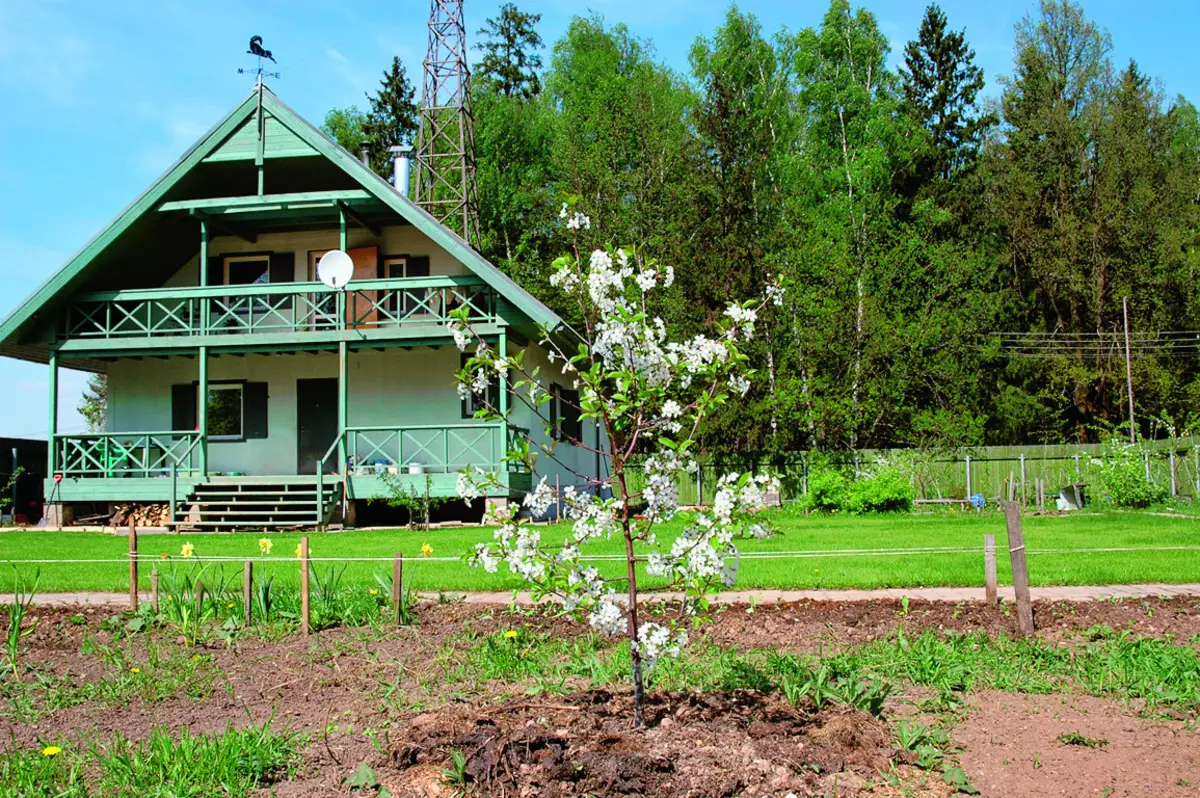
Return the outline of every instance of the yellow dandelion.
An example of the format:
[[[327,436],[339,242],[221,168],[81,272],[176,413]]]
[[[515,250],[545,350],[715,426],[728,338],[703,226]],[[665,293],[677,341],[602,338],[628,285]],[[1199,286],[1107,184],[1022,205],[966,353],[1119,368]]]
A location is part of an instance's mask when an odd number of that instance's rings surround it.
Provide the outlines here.
[[[165,560],[170,556],[166,553],[164,552],[160,554],[160,560]]]
[[[234,602],[229,602],[227,605],[227,609],[231,609],[234,608],[235,604]]]
[[[130,668],[130,672],[134,674],[137,674],[141,672],[139,667],[134,666]]]
[[[60,747],[51,745],[53,746],[48,746],[42,749],[42,755],[46,757],[52,757],[57,755],[61,753],[62,749]]]
[[[181,548],[181,555],[185,558],[192,558],[194,551],[194,546],[189,542],[185,542]]]
[[[509,630],[504,633],[504,637],[507,639],[516,639],[519,633],[515,630]]]
[[[302,553],[302,546],[298,543],[295,548],[294,555],[296,558],[300,558]]]
[[[258,540],[258,545],[260,550],[260,554],[264,556],[270,554],[273,544],[271,540],[265,537]]]
[[[433,552],[432,546],[428,543],[423,543],[421,550],[421,555],[426,557],[431,556]]]
[[[371,588],[368,591],[371,596],[377,595],[378,592],[377,589]]]

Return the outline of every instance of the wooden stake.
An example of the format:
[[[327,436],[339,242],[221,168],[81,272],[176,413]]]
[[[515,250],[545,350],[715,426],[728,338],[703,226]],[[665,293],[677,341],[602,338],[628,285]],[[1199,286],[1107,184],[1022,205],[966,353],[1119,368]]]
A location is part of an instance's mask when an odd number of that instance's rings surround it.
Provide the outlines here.
[[[309,613],[310,603],[309,574],[309,551],[308,536],[303,536],[300,541],[301,599],[302,604],[301,611],[302,634],[306,636],[310,635],[310,617]]]
[[[253,564],[250,560],[244,562],[243,589],[244,615],[244,627],[249,628],[251,621],[252,581]]]
[[[129,520],[128,529],[129,557],[129,573],[130,585],[129,590],[130,610],[137,611],[139,597],[138,592],[137,533],[134,519],[131,515]]]
[[[156,615],[159,611],[159,573],[156,567],[152,567],[151,576],[151,606]]]
[[[984,538],[985,582],[985,603],[989,605],[995,605],[997,601],[998,587],[995,536],[987,533]]]
[[[393,569],[392,600],[396,615],[396,621],[398,626],[402,624],[403,610],[402,606],[403,582],[403,560],[401,551],[394,554]]]
[[[1005,513],[1009,548],[1020,633],[1024,635],[1032,634],[1035,629],[1029,587],[1028,572],[1019,506],[1014,502],[1008,502],[1005,507]]]

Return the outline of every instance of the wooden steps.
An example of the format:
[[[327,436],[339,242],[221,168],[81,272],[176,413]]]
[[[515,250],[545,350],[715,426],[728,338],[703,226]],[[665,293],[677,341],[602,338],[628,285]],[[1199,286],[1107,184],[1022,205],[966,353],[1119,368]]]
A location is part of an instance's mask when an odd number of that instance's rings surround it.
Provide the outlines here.
[[[267,477],[214,477],[196,487],[186,500],[177,503],[174,524],[178,529],[249,530],[275,530],[312,529],[325,525],[341,491],[341,480],[334,476],[327,477],[322,484],[319,508],[317,478],[295,476]]]

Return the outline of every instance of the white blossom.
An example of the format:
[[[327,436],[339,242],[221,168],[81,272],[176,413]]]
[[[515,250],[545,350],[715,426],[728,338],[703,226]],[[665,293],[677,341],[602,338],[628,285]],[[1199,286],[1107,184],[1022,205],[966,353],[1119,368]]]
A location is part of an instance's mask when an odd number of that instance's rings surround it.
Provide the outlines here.
[[[543,517],[554,502],[554,491],[547,483],[547,479],[544,475],[534,490],[526,494],[523,501],[524,505],[529,508],[534,517]]]
[[[612,595],[605,595],[595,606],[588,618],[590,625],[599,632],[609,635],[615,635],[623,632],[626,625],[624,612],[616,602]]]

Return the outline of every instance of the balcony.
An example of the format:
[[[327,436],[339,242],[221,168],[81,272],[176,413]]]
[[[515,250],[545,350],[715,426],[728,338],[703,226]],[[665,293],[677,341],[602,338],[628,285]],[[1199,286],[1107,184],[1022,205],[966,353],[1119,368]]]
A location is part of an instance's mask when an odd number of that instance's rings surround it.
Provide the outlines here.
[[[82,294],[66,306],[56,336],[60,351],[96,352],[202,346],[233,347],[242,344],[276,346],[346,341],[421,338],[446,335],[445,327],[452,311],[466,306],[472,325],[485,328],[498,322],[496,293],[474,276],[435,276],[355,281],[346,291],[334,291],[317,282],[127,290]]]

